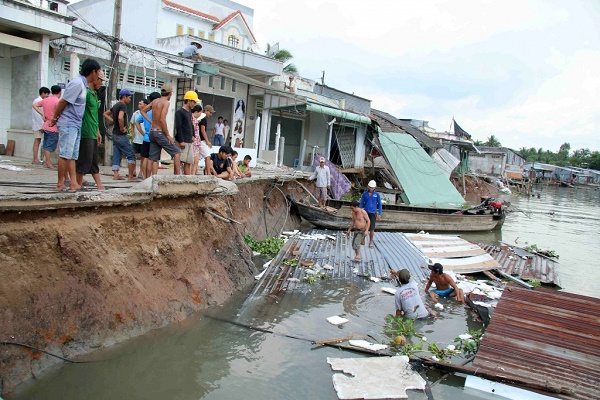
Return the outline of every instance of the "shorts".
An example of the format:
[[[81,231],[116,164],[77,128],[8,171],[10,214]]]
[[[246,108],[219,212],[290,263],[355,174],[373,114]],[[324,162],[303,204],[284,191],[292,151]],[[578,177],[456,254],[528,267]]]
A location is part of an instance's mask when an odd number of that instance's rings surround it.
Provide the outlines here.
[[[370,222],[369,231],[374,231],[377,217],[377,213],[369,213],[368,215]]]
[[[44,131],[40,129],[41,130],[34,130],[33,133],[34,139],[42,139],[44,136]]]
[[[59,135],[59,157],[64,159],[71,160],[77,160],[79,155],[79,148],[80,144],[81,132],[80,127],[67,126],[69,127],[58,127]]]
[[[56,149],[58,145],[59,137],[58,132],[44,131],[44,143],[43,148],[45,151],[54,152]]]
[[[440,289],[435,289],[431,291],[442,297],[448,297],[454,292],[454,288],[450,287],[450,288],[442,290]]]
[[[365,237],[364,232],[363,230],[359,230],[354,233],[354,237],[352,243],[352,248],[355,250],[360,249],[362,242]]]
[[[180,161],[187,164],[193,164],[194,162],[193,146],[192,143],[184,143],[185,147],[185,148],[181,149],[181,154]]]
[[[76,172],[83,174],[99,174],[98,159],[98,148],[97,139],[86,138],[82,138],[80,142],[80,148],[79,157],[76,162]]]
[[[205,141],[201,141],[199,147],[199,155],[201,158],[205,158],[210,156],[211,153],[209,148]]]
[[[328,196],[327,195],[327,187],[317,187],[316,190],[316,198],[319,200],[327,200]]]
[[[144,141],[141,146],[140,156],[144,158],[149,158],[150,146],[150,142],[148,142]]]
[[[141,154],[142,144],[138,143],[133,143],[131,144],[135,154]]]
[[[135,164],[136,162],[135,154],[132,147],[128,137],[126,134],[117,134],[113,133],[113,148],[112,167],[112,171],[119,171],[121,162],[122,154],[127,158],[128,164]]]
[[[173,157],[181,152],[180,148],[174,144],[170,143],[168,139],[162,130],[151,130],[149,135],[151,140],[150,144],[149,159],[153,161],[159,161],[160,157],[161,150],[163,149],[172,157]]]

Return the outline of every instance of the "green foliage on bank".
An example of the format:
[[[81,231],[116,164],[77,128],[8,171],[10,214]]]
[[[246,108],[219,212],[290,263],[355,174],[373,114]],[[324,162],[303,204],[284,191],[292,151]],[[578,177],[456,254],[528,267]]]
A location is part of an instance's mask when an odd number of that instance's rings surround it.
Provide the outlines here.
[[[267,238],[262,241],[258,241],[250,235],[245,235],[244,239],[246,243],[253,251],[257,252],[266,257],[269,258],[273,257],[277,255],[284,243],[283,239],[279,238],[271,237]]]

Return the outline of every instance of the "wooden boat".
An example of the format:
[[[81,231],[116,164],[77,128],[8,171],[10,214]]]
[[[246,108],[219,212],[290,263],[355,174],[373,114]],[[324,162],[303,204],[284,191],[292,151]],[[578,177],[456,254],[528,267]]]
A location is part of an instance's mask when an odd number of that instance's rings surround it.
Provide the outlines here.
[[[488,231],[501,228],[504,222],[505,214],[502,209],[498,210],[488,206],[480,206],[465,210],[419,207],[414,207],[406,205],[383,205],[383,212],[382,219],[377,222],[376,229],[380,231],[420,231],[453,232]],[[335,200],[329,200],[329,206],[324,209],[291,199],[301,217],[316,226],[329,229],[340,230],[347,229],[351,221],[351,209],[350,202]]]

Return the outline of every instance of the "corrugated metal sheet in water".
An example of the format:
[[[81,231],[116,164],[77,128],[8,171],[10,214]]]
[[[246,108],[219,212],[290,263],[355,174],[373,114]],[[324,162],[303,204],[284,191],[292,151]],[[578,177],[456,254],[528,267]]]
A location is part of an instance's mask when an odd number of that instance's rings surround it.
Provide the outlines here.
[[[548,258],[533,254],[517,248],[503,250],[498,246],[487,244],[480,244],[480,246],[498,262],[505,273],[527,280],[534,279],[540,282],[560,286],[560,282],[557,270],[558,263]]]
[[[287,291],[293,290],[308,291],[313,286],[305,284],[302,280],[306,275],[305,268],[300,266],[301,261],[312,261],[321,266],[328,264],[332,266],[334,270],[324,271],[331,279],[339,279],[343,284],[352,283],[363,289],[372,282],[354,272],[354,268],[358,268],[358,274],[376,277],[389,276],[389,269],[408,269],[415,280],[419,281],[428,276],[424,257],[410,242],[402,233],[384,232],[375,232],[375,248],[370,250],[367,238],[366,245],[361,247],[362,262],[357,263],[350,261],[354,256],[351,239],[343,235],[342,231],[319,230],[315,229],[305,233],[309,235],[319,234],[330,235],[336,239],[322,239],[304,240],[292,236],[286,243],[256,285],[253,291],[252,296],[269,295],[273,294],[282,295]],[[286,259],[296,259],[298,267],[288,267],[283,264]],[[297,256],[292,255],[295,249],[300,250]],[[300,281],[289,281],[289,278],[295,278]]]
[[[599,299],[547,289],[530,290],[511,284],[504,291],[489,325],[481,342],[479,350],[472,365],[484,372],[507,377],[526,378],[530,381],[560,391],[559,397],[570,399],[600,399],[600,304]]]

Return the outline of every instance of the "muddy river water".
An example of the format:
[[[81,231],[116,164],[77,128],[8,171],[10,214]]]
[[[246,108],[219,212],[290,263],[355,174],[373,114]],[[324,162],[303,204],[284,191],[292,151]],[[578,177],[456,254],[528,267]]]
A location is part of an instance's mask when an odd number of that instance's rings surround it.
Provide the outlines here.
[[[310,341],[368,334],[383,341],[382,327],[384,315],[393,312],[393,297],[381,292],[379,284],[351,285],[334,281],[323,281],[304,292],[289,293],[281,298],[248,298],[248,293],[239,293],[223,306],[210,309],[179,324],[165,328],[90,355],[87,359],[101,361],[84,364],[61,364],[51,368],[36,380],[22,385],[5,399],[182,399],[337,399],[332,383],[332,370],[326,361],[327,357],[363,357],[358,354],[326,347],[316,347]],[[599,298],[600,268],[596,265],[600,257],[600,191],[585,189],[539,188],[540,198],[513,197],[509,199],[519,211],[510,214],[501,232],[463,235],[467,240],[494,243],[501,241],[525,246],[525,242],[556,251],[560,256],[559,271],[563,290]],[[453,301],[448,301],[438,320],[417,323],[416,330],[444,347],[466,330],[482,328],[471,311]],[[432,387],[432,396],[437,399],[484,399],[489,397],[463,389],[464,378],[450,377]],[[351,321],[339,328],[324,321],[331,315],[343,315]],[[237,322],[270,330],[275,333],[254,331],[222,320]],[[431,384],[441,377],[441,373],[429,370],[423,373]],[[424,392],[408,391],[410,399],[426,399]],[[392,378],[394,371],[380,371],[384,377]]]

